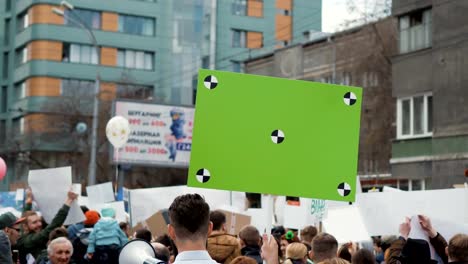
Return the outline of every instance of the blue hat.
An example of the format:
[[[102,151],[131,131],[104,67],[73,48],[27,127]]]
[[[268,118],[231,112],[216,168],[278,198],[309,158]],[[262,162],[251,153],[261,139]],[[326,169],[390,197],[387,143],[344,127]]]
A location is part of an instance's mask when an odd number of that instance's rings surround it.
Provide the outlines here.
[[[112,208],[104,208],[102,209],[101,210],[101,215],[104,217],[109,217],[114,218],[115,216],[115,210]]]

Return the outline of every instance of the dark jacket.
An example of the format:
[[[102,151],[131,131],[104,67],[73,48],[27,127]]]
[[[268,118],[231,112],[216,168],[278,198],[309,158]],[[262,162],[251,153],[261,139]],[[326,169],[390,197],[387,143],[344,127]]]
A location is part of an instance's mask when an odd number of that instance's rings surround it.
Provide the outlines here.
[[[208,238],[207,243],[207,250],[211,257],[219,263],[229,264],[232,260],[241,254],[240,249],[240,245],[235,237],[220,231],[213,231]]]
[[[9,239],[5,232],[2,230],[0,230],[0,263],[11,264],[13,264],[12,258],[11,247]]]
[[[448,262],[448,257],[446,254],[445,249],[448,245],[444,237],[438,233],[437,232],[437,236],[433,238],[430,238],[430,242],[433,247],[434,247],[435,251],[443,261],[444,264],[447,264]]]
[[[31,254],[36,259],[43,249],[46,249],[46,246],[49,239],[49,233],[56,228],[62,226],[68,214],[70,207],[64,204],[60,210],[57,213],[49,225],[44,228],[43,230],[38,233],[34,233],[22,234],[17,242],[17,246],[19,250],[20,256],[20,264],[26,264],[26,255]]]
[[[410,239],[406,240],[401,237],[394,242],[389,249],[389,255],[388,259],[387,264],[426,264],[437,263],[437,261],[431,259],[430,249],[428,242],[423,240],[417,239]]]
[[[242,256],[244,256],[252,258],[256,260],[258,264],[262,264],[263,262],[261,255],[260,246],[246,246],[242,248],[241,251]]]

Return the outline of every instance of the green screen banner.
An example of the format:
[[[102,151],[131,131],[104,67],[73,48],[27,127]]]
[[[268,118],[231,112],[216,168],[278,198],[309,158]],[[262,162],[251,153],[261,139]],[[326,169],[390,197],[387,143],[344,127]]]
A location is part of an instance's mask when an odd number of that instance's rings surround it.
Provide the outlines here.
[[[328,200],[355,201],[362,88],[252,75],[201,69],[199,71],[193,135],[188,180],[188,185],[194,187],[324,199]]]

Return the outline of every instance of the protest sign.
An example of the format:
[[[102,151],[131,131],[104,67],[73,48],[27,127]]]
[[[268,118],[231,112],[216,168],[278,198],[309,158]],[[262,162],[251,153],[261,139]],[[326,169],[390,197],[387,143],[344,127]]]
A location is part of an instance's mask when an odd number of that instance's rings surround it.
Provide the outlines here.
[[[0,208],[14,208],[19,211],[22,211],[23,209],[23,201],[18,200],[16,199],[18,194],[17,191],[13,191],[15,192],[0,192]],[[20,190],[25,190],[23,189],[17,189]]]
[[[113,154],[113,161],[121,163],[136,164],[187,167],[190,159],[194,109],[190,107],[186,107],[124,101],[117,101],[115,104],[115,114],[127,118],[129,123],[131,132],[126,145]]]
[[[64,203],[67,197],[67,193],[71,190],[72,182],[72,178],[71,167],[61,167],[57,168],[36,170],[29,170],[28,183],[32,190],[34,198],[38,205],[44,219],[48,223],[50,223]],[[64,225],[69,225],[84,221],[85,217],[76,200],[71,205],[71,206],[66,219]]]
[[[344,86],[217,71],[200,70],[198,80],[197,98],[191,157],[188,180],[188,185],[195,187],[315,198],[346,201],[354,201],[356,192],[356,180],[362,88]]]
[[[127,222],[126,212],[125,209],[124,202],[122,201],[116,201],[118,202],[113,202],[102,204],[98,204],[90,205],[89,209],[95,210],[101,213],[101,210],[105,208],[111,208],[115,210],[115,219],[119,222]]]
[[[111,182],[106,182],[108,183],[105,183],[89,186],[86,187],[88,198],[90,203],[93,204],[101,204],[115,201],[114,193]]]
[[[329,208],[327,217],[323,221],[323,225],[326,232],[332,234],[336,238],[339,243],[346,243],[352,241],[360,242],[365,241],[371,241],[370,236],[364,223],[361,215],[357,206],[353,205],[354,206],[341,207],[330,209]]]

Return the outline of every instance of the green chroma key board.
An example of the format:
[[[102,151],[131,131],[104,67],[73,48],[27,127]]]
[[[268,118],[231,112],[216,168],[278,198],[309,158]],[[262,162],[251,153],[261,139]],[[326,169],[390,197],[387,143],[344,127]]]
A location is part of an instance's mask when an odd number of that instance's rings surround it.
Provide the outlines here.
[[[207,70],[199,70],[192,146],[188,180],[188,185],[194,187],[325,199],[330,200],[351,201],[355,199],[362,92],[361,88],[227,72]]]

